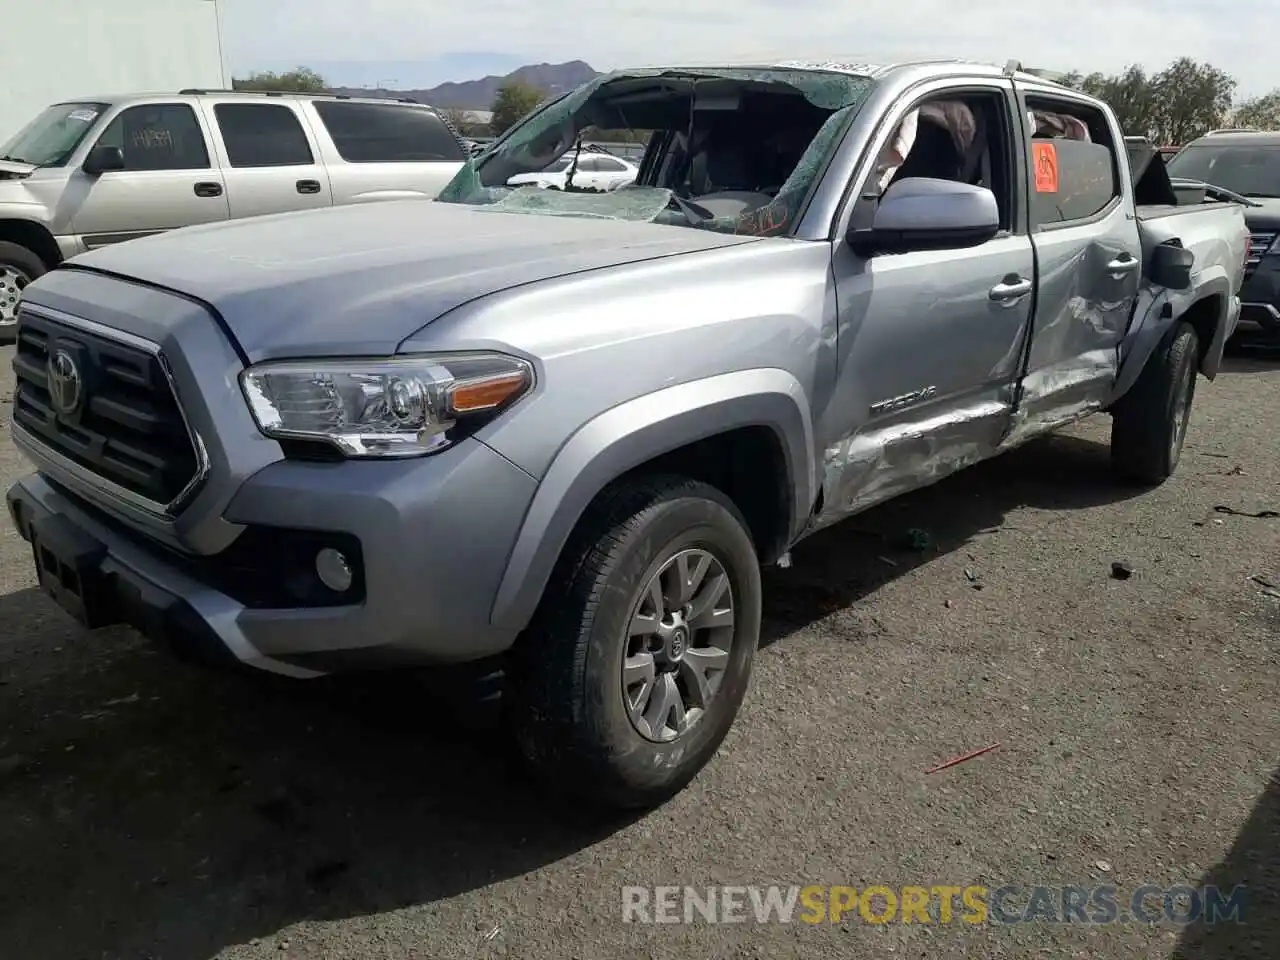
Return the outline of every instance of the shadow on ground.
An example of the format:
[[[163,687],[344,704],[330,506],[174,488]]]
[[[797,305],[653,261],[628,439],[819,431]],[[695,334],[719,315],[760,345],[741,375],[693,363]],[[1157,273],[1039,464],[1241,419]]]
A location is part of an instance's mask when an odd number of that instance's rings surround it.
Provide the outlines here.
[[[1280,338],[1253,334],[1251,337],[1237,340],[1228,345],[1221,370],[1223,374],[1280,372]]]
[[[1280,956],[1280,769],[1272,775],[1267,788],[1224,860],[1205,875],[1202,884],[1215,887],[1226,897],[1239,885],[1244,885],[1246,892],[1238,922],[1197,923],[1185,929],[1174,956],[1175,960],[1238,960],[1245,957],[1272,960]]]
[[[214,671],[178,662],[126,631],[90,637],[78,632],[33,589],[0,598],[0,619],[12,636],[0,659],[0,758],[0,941],[12,957],[162,956],[169,960],[194,960],[298,922],[367,915],[439,900],[536,869],[596,843],[624,824],[618,819],[594,818],[543,797],[515,771],[493,726],[449,694],[459,688],[447,677],[298,683]],[[1086,508],[1136,494],[1111,481],[1106,446],[1066,435],[1041,440],[814,537],[796,551],[794,567],[767,575],[767,643],[865,595],[878,585],[980,536],[998,536],[1009,512],[1019,507]],[[912,527],[929,532],[927,547],[899,542]]]
[[[1065,511],[1115,503],[1144,493],[1141,488],[1119,484],[1111,472],[1109,446],[1073,435],[1051,435],[961,472],[943,482],[889,502],[807,539],[794,550],[792,568],[771,571],[766,578],[764,643],[771,643],[838,609],[849,606],[886,583],[980,537],[1011,533],[1005,518],[1020,506]]]

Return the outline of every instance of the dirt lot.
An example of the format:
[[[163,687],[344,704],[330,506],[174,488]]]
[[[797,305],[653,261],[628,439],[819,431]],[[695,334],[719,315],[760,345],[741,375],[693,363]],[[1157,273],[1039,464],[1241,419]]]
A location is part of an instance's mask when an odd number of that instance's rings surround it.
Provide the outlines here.
[[[292,684],[189,667],[125,631],[86,636],[35,590],[25,545],[5,526],[0,541],[0,956],[22,960],[86,958],[546,958],[947,957],[1280,957],[1280,597],[1255,579],[1280,582],[1280,521],[1215,511],[1280,511],[1280,363],[1245,357],[1200,393],[1180,474],[1160,490],[1136,495],[1109,482],[1104,417],[836,528],[797,550],[793,569],[769,573],[766,634],[747,708],[714,765],[677,800],[644,818],[602,820],[539,797],[509,763],[487,711],[460,706],[455,684],[416,678]],[[623,925],[623,885],[777,884],[1118,884],[1124,896],[1142,884],[1249,884],[1245,922],[1208,929],[1157,925],[869,925],[854,915],[840,925]],[[936,762],[997,741],[1001,749],[940,773],[924,773]],[[0,441],[0,477],[6,485],[24,469],[7,438]],[[921,553],[898,541],[914,527],[932,540]],[[10,396],[9,348],[0,351],[0,396]],[[1133,568],[1127,580],[1110,577],[1116,560]]]

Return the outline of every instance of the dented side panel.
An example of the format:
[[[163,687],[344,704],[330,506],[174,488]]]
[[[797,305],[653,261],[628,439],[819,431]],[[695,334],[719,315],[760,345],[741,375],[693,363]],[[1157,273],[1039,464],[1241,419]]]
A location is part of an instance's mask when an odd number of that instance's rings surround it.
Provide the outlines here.
[[[1034,261],[1028,236],[999,237],[977,248],[859,258],[840,241],[834,246],[832,264],[838,315],[837,351],[840,371],[832,400],[823,411],[818,433],[823,442],[823,501],[813,527],[822,527],[869,506],[945,476],[996,452],[1007,425],[1033,298],[1002,302],[991,299],[991,288],[1010,277],[1034,277]]]
[[[1016,430],[1033,433],[1060,426],[1105,407],[1111,399],[1119,365],[1119,348],[1129,324],[1141,278],[1140,268],[1117,272],[1111,265],[1130,258],[1140,267],[1142,254],[1136,225],[1124,204],[1119,204],[1103,221],[1034,233],[1039,269],[1036,310]]]
[[[903,422],[871,427],[828,447],[824,452],[823,473],[824,507],[812,524],[815,531],[905,492],[936,482],[961,469],[981,461],[996,451],[1009,419],[1010,403],[1000,399],[977,400],[959,407],[950,404],[929,416],[909,418]]]

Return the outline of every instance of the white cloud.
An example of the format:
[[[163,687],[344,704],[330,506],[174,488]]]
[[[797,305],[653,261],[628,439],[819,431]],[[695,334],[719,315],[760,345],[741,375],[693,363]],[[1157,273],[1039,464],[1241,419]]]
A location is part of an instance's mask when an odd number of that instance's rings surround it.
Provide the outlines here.
[[[258,66],[326,61],[424,61],[463,50],[514,53],[527,62],[585,59],[598,69],[631,65],[783,57],[889,60],[906,55],[971,57],[999,62],[1012,58],[1044,68],[1116,71],[1133,62],[1157,70],[1180,55],[1206,60],[1236,76],[1243,96],[1280,86],[1272,28],[1280,19],[1277,0],[1074,0],[1052,3],[1023,0],[747,0],[654,0],[627,10],[601,0],[469,0],[465,3],[412,0],[223,0],[227,56],[238,71]]]

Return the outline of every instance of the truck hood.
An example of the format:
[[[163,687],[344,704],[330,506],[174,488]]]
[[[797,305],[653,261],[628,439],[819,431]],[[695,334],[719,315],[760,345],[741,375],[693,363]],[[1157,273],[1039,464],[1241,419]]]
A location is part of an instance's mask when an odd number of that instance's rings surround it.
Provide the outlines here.
[[[458,306],[504,290],[573,273],[750,242],[752,237],[721,234],[699,229],[612,220],[501,213],[477,207],[416,200],[362,204],[194,227],[107,247],[71,259],[63,269],[90,269],[140,281],[204,301],[220,314],[250,362],[285,356],[388,355],[407,337]]]
[[[0,179],[22,179],[30,175],[38,167],[23,162],[0,160]]]

